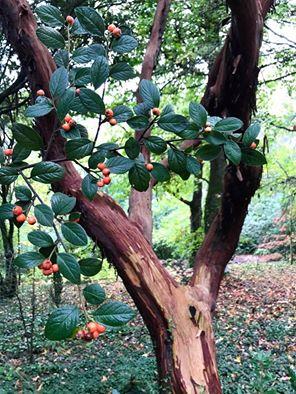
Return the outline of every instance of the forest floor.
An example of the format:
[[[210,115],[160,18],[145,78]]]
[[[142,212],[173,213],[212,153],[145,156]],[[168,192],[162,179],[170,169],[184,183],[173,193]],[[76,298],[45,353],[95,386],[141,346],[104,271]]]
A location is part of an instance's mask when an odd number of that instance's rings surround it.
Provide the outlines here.
[[[49,293],[49,285],[40,280],[37,287],[37,310],[35,322],[36,327],[34,341],[34,362],[28,364],[24,334],[17,301],[13,299],[0,304],[0,394],[23,393],[101,394],[115,393],[157,393],[156,369],[152,346],[146,329],[139,315],[127,326],[112,332],[108,332],[97,341],[86,344],[76,340],[54,342],[46,340],[43,335],[43,327],[48,312],[53,307]],[[223,392],[228,394],[253,393],[272,394],[276,393],[291,394],[296,392],[296,375],[293,369],[293,359],[296,348],[295,343],[296,267],[285,263],[244,264],[231,264],[228,272],[223,281],[215,315],[215,328],[220,374],[223,386]],[[110,297],[132,303],[120,281],[105,281],[104,286]],[[31,285],[25,284],[20,287],[20,296],[23,302],[23,311],[28,324],[30,320]],[[65,286],[63,297],[65,303],[73,302],[75,295],[73,286]],[[178,275],[172,265],[169,269]]]

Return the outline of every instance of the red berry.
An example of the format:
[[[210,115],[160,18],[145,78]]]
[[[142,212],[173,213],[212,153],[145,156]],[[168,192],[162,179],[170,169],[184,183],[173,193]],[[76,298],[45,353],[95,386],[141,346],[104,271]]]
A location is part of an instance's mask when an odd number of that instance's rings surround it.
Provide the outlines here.
[[[45,94],[44,90],[40,89],[36,92],[37,96],[44,96]]]
[[[100,334],[98,331],[95,331],[91,333],[92,337],[94,340],[98,338]]]
[[[70,25],[72,26],[73,25],[75,21],[73,17],[69,15],[66,17],[66,22]]]
[[[206,132],[207,133],[212,131],[212,127],[211,126],[207,126],[206,128],[205,126],[204,132]]]
[[[105,332],[106,331],[106,327],[102,325],[101,326],[98,322],[97,324],[97,329],[96,329],[100,334]]]
[[[106,166],[104,163],[98,163],[97,168],[102,171],[103,170],[107,167]]]
[[[22,223],[26,221],[26,216],[23,214],[18,215],[16,218],[16,220],[18,223]]]
[[[18,206],[15,206],[13,209],[13,214],[17,216],[23,213],[23,211],[22,207]]]
[[[252,144],[250,146],[251,149],[256,149],[257,145],[255,142],[252,142]]]
[[[112,32],[113,36],[117,38],[119,38],[121,36],[122,32],[120,28],[116,27],[115,28]]]
[[[159,116],[161,112],[159,108],[153,108],[152,110],[152,114],[156,116]]]
[[[53,263],[52,268],[53,273],[55,273],[59,271],[59,267],[58,264],[54,264]]]
[[[76,91],[75,91],[78,96],[80,93],[80,88],[77,88]]]
[[[66,115],[64,119],[66,123],[69,123],[72,119],[73,118],[69,115]]]
[[[109,121],[109,122],[111,126],[115,126],[117,124],[117,120],[115,118],[111,118]]]
[[[3,151],[4,155],[8,156],[12,156],[13,154],[13,149],[6,149]]]
[[[72,119],[67,123],[69,124],[71,128],[76,126],[76,123],[74,119]]]
[[[113,32],[116,27],[114,24],[110,24],[111,25],[108,25],[107,29],[111,34]]]
[[[49,260],[45,260],[43,263],[43,268],[44,270],[48,270],[52,268],[52,262]]]
[[[86,327],[87,327],[90,333],[92,333],[96,331],[97,331],[97,323],[95,322],[91,322],[87,323]]]
[[[103,179],[103,183],[106,185],[110,184],[111,180],[112,179],[108,176]]]
[[[109,168],[104,168],[102,172],[104,176],[108,176],[110,173],[110,172]]]
[[[43,269],[43,274],[46,276],[48,276],[52,274],[53,272],[52,268],[48,268],[50,269]]]
[[[106,109],[105,114],[106,117],[108,118],[112,118],[114,114],[113,110],[111,109]]]
[[[31,216],[27,218],[27,222],[31,225],[34,225],[36,222],[36,218],[33,216]]]
[[[146,169],[149,171],[152,171],[154,167],[151,163],[147,163],[146,165]]]
[[[67,132],[70,131],[71,127],[69,123],[66,123],[62,125],[62,129]]]
[[[97,186],[99,187],[103,187],[104,185],[104,184],[103,180],[101,180],[97,182]]]

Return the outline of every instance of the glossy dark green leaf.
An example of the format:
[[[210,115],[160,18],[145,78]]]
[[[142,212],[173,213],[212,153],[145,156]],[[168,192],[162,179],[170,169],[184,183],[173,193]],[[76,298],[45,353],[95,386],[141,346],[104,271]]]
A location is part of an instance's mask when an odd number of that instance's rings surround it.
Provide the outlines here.
[[[260,125],[257,121],[256,123],[254,123],[247,128],[243,135],[242,141],[244,145],[249,146],[255,141],[258,136],[260,132]]]
[[[13,135],[17,142],[28,149],[35,150],[40,150],[43,146],[42,138],[41,137],[38,132],[33,129],[32,128],[22,124],[18,123],[14,123],[12,127]]]
[[[209,144],[216,145],[221,145],[227,142],[227,139],[223,133],[212,130],[211,132],[207,132],[203,133],[204,138]]]
[[[131,137],[126,141],[125,146],[125,151],[127,155],[130,159],[134,159],[137,158],[140,152],[140,145],[138,141],[135,138]]]
[[[44,260],[44,256],[41,254],[37,252],[29,252],[21,254],[15,258],[13,262],[17,267],[30,269],[35,267],[42,263]]]
[[[14,217],[13,211],[14,205],[9,203],[5,203],[1,205],[0,206],[0,219],[3,220],[15,218]]]
[[[35,165],[32,170],[31,173],[31,177],[36,181],[43,183],[53,183],[59,181],[63,178],[64,174],[65,171],[63,167],[56,163],[52,162],[48,162],[44,161],[46,162],[41,162]]]
[[[67,68],[69,63],[69,52],[66,50],[60,49],[62,50],[58,50],[54,55],[54,59],[57,66],[58,67],[63,67]]]
[[[170,131],[176,133],[177,133],[181,132],[187,128],[189,124],[187,120],[184,116],[172,113],[167,114],[160,117],[157,123],[159,127],[166,131]]]
[[[95,89],[99,88],[107,79],[109,75],[109,67],[107,59],[103,56],[100,56],[96,58],[96,59],[92,64],[90,72],[92,83]]]
[[[84,157],[89,155],[91,153],[93,146],[93,142],[88,139],[84,138],[80,138],[82,139],[75,139],[67,141],[65,147],[66,156],[67,158],[72,160],[76,159],[80,159]]]
[[[133,69],[128,63],[124,62],[120,62],[115,64],[110,67],[110,77],[114,78],[116,80],[120,80],[125,81],[127,80],[135,77],[135,73]]]
[[[26,202],[31,201],[32,197],[32,193],[30,189],[28,187],[19,185],[21,186],[16,186],[14,192],[15,192],[15,196],[17,200]]]
[[[25,147],[19,143],[17,143],[14,147],[13,153],[12,160],[14,163],[18,163],[21,162],[30,156],[31,152],[31,149]]]
[[[149,80],[142,79],[140,83],[139,88],[139,93],[141,97],[145,104],[151,108],[156,107],[158,107],[160,102],[160,95],[159,90],[155,84],[154,84]]]
[[[50,247],[54,245],[54,242],[50,235],[43,231],[37,230],[35,230],[31,232],[27,235],[29,242],[30,242],[34,245],[39,247],[44,248]]]
[[[16,169],[9,167],[3,167],[1,168],[0,169],[0,184],[3,185],[8,185],[16,181],[17,177],[18,177],[18,173]]]
[[[221,147],[219,146],[212,145],[208,144],[205,144],[198,148],[196,152],[196,156],[201,160],[213,160],[216,158],[217,158],[221,151]]]
[[[39,117],[44,116],[51,112],[54,108],[52,102],[47,98],[43,98],[42,101],[40,101],[33,105],[28,107],[25,111],[25,116],[30,117]]]
[[[247,148],[243,148],[242,151],[242,155],[241,160],[244,164],[252,166],[259,166],[263,165],[267,163],[265,156],[260,152],[258,150]]]
[[[75,306],[68,306],[66,305],[54,310],[50,315],[45,327],[45,338],[52,340],[62,340],[70,337],[74,334],[75,330],[79,323],[79,313],[80,315],[79,309]]]
[[[34,209],[34,213],[39,224],[43,225],[44,226],[52,227],[54,218],[54,216],[53,212],[50,207],[44,204],[37,204]]]
[[[71,108],[73,102],[75,98],[75,90],[72,88],[68,88],[63,94],[58,101],[57,108],[57,114],[60,121],[63,121],[65,116],[67,115]],[[72,130],[71,128],[70,133]]]
[[[131,169],[129,171],[128,178],[129,176],[129,181],[132,187],[137,190],[142,192],[148,189],[150,180],[151,179],[149,171],[146,169],[144,165],[139,163],[135,163]]]
[[[76,246],[85,246],[88,244],[88,240],[86,232],[80,224],[73,222],[67,222],[62,224],[61,229],[63,235],[66,240],[72,244]]]
[[[240,163],[241,159],[241,150],[239,146],[236,142],[232,141],[227,141],[223,146],[226,157],[234,164],[237,165]]]
[[[70,254],[66,253],[59,253],[57,256],[57,263],[59,267],[59,270],[64,277],[74,284],[80,284],[81,280],[80,276],[81,278],[80,266],[75,257]]]
[[[135,314],[131,308],[126,304],[122,303],[118,301],[111,301],[104,304],[97,309],[94,313],[95,319],[99,322],[106,325],[115,327],[119,327],[124,325],[134,318]]]
[[[114,117],[117,121],[118,123],[125,122],[131,118],[133,117],[133,113],[131,109],[128,107],[124,105],[120,105],[116,107],[115,107],[113,111],[114,113]]]
[[[51,5],[39,5],[35,10],[35,11],[42,22],[52,27],[61,27],[64,25],[65,21],[59,9]]]
[[[113,40],[111,46],[112,50],[117,53],[120,54],[126,53],[130,52],[137,47],[138,43],[138,42],[134,37],[129,35],[123,34],[120,38],[116,39]]]
[[[197,175],[199,174],[201,170],[201,166],[197,159],[191,156],[187,156],[186,163],[186,168],[188,172],[192,174]]]
[[[223,119],[215,124],[214,129],[215,131],[224,132],[233,132],[239,130],[243,126],[243,122],[239,119],[234,117],[230,117]]]
[[[191,118],[196,125],[200,128],[204,127],[207,121],[207,112],[204,107],[200,104],[193,102],[192,101],[189,105],[189,113]]]
[[[100,15],[98,14],[96,10],[90,7],[83,6],[81,7],[76,7],[75,10],[76,15],[81,25],[85,30],[93,35],[103,36],[105,31],[105,25],[104,21]]]
[[[79,97],[82,103],[89,112],[100,114],[104,114],[105,112],[105,107],[104,103],[102,99],[98,94],[91,90],[86,88],[81,88],[80,91]]]
[[[129,119],[127,122],[129,126],[130,127],[136,130],[142,130],[148,127],[149,123],[149,118],[143,115],[138,115]]]
[[[154,168],[153,169],[151,172],[151,174],[155,180],[156,179],[159,182],[164,182],[169,180],[170,178],[170,174],[167,168],[163,165],[159,163],[153,162],[152,163]]]
[[[65,41],[61,33],[58,32],[58,31],[51,27],[43,27],[45,26],[37,28],[36,32],[37,36],[42,43],[46,46],[51,49],[63,49],[65,45]]]
[[[93,44],[87,47],[80,47],[75,50],[72,55],[72,58],[74,62],[79,63],[87,63],[91,61],[96,59],[99,56],[105,56],[106,54],[105,48],[100,44]]]
[[[83,289],[83,293],[84,297],[89,304],[95,305],[99,305],[104,301],[106,297],[105,290],[98,284],[90,284]]]
[[[109,169],[110,169],[111,173],[120,174],[127,173],[125,172],[129,171],[134,164],[134,161],[128,158],[123,157],[119,156],[115,156],[117,157],[113,157],[107,160],[106,165]]]
[[[51,76],[49,84],[50,93],[53,98],[61,97],[64,93],[68,85],[68,73],[65,67],[60,67],[55,70]]]
[[[74,208],[76,204],[76,198],[67,195],[59,192],[52,194],[51,201],[51,203],[52,209],[56,215],[62,215],[70,213]]]
[[[167,145],[165,141],[161,138],[157,136],[151,136],[144,139],[144,143],[148,150],[156,154],[160,154],[166,151],[167,147]]]
[[[88,174],[83,178],[82,185],[82,191],[85,196],[91,201],[93,200],[98,191],[97,180],[89,174]]]
[[[72,70],[74,74],[74,79],[73,84],[77,87],[82,87],[87,85],[91,83],[91,78],[90,67],[83,67],[81,68]]]
[[[169,168],[173,171],[181,176],[186,172],[187,172],[187,158],[185,153],[176,149],[169,149],[168,152],[168,160]]]
[[[79,263],[81,271],[81,274],[85,276],[93,276],[97,274],[101,270],[102,266],[102,260],[101,260],[94,258],[86,258],[81,260],[80,259]]]

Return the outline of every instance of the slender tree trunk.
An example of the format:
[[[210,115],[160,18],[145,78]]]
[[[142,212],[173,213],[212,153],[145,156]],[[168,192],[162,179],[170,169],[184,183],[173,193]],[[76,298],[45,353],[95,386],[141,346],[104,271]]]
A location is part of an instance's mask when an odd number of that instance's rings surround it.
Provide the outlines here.
[[[194,190],[193,194],[192,199],[189,205],[190,207],[190,226],[191,232],[195,232],[196,231],[201,227],[202,221],[202,182],[200,178],[201,177],[195,177],[194,180]]]
[[[60,190],[77,198],[77,208],[82,212],[81,223],[91,238],[102,246],[107,257],[113,263],[146,323],[156,347],[156,354],[163,391],[179,394],[208,393],[214,394],[221,393],[215,357],[215,349],[212,331],[210,309],[215,302],[223,271],[237,243],[249,202],[260,182],[261,168],[242,167],[243,182],[239,181],[234,167],[228,167],[225,179],[221,211],[212,223],[204,242],[197,256],[194,274],[190,286],[179,286],[168,273],[157,258],[149,243],[135,223],[128,219],[124,212],[110,197],[100,192],[91,203],[81,193],[81,178],[72,163],[64,163],[65,177],[59,184],[53,185],[55,190]],[[230,33],[210,75],[205,99],[208,107],[220,113],[239,116],[247,125],[255,105],[255,95],[257,79],[257,67],[263,24],[263,19],[273,2],[265,0],[234,0],[228,2],[232,12],[232,23]],[[42,87],[48,95],[48,82],[55,65],[47,49],[40,43],[35,34],[36,24],[26,0],[0,0],[0,15],[7,38],[14,48],[27,72],[32,92]],[[56,120],[55,115],[41,118],[38,124],[40,132],[45,142],[49,140]],[[57,137],[48,155],[49,160],[63,157],[63,138]]]
[[[17,288],[18,284],[17,279],[17,275],[15,267],[13,264],[14,249],[13,244],[13,237],[14,231],[13,223],[10,221],[7,228],[5,221],[0,221],[0,229],[2,240],[4,254],[5,276],[1,279],[0,286],[1,284],[0,293],[1,297],[6,297],[10,298],[16,295]]]
[[[145,79],[151,79],[154,69],[156,65],[161,46],[161,44],[170,8],[171,0],[159,0],[157,5],[150,37],[142,65],[142,68],[140,76],[140,80]],[[151,182],[148,189],[144,192],[140,192],[132,188],[130,193],[129,206],[129,218],[140,227],[146,239],[151,243],[152,241],[152,230],[153,226],[152,217],[152,182]],[[143,145],[141,150],[146,162],[150,162],[150,153]],[[140,131],[135,133],[135,138],[139,138],[142,133]],[[137,103],[142,101],[137,93]],[[150,136],[150,130],[148,130],[144,136]]]

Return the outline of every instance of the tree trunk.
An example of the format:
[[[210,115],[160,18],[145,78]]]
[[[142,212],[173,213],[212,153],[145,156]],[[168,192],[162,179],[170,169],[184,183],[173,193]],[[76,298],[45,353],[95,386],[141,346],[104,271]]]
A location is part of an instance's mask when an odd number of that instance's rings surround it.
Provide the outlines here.
[[[233,166],[227,169],[221,211],[214,221],[199,252],[193,277],[190,286],[180,286],[168,273],[157,258],[149,243],[136,224],[129,220],[122,209],[108,196],[99,191],[93,202],[88,201],[81,191],[81,178],[72,163],[64,163],[65,177],[59,184],[53,185],[55,190],[60,190],[77,198],[77,209],[82,212],[81,223],[91,238],[102,246],[107,257],[114,265],[141,314],[149,330],[156,347],[156,354],[163,391],[181,394],[190,393],[221,393],[215,357],[215,350],[211,322],[210,309],[215,301],[222,273],[236,245],[250,199],[259,184],[261,168],[241,168],[244,181],[240,182],[236,176],[236,170]],[[254,103],[257,78],[257,65],[263,25],[263,19],[273,1],[258,0],[228,1],[232,11],[232,26],[224,47],[211,73],[205,98],[209,108],[242,118],[247,126]],[[48,95],[48,82],[55,65],[47,49],[40,43],[35,34],[36,24],[26,0],[0,0],[0,15],[6,35],[27,71],[29,83],[33,92],[42,87]],[[45,142],[49,141],[56,121],[55,115],[43,117],[38,123],[40,132]],[[63,148],[64,140],[58,136],[47,155],[49,160],[61,158],[64,154]]]
[[[3,249],[4,253],[5,275],[3,279],[1,276],[0,285],[0,293],[1,297],[6,298],[6,297],[11,298],[15,296],[17,289],[18,283],[17,279],[17,275],[15,267],[13,264],[14,249],[13,244],[13,240],[14,228],[13,224],[10,220],[8,229],[4,221],[0,221],[0,228],[2,239]]]
[[[201,227],[202,221],[202,182],[200,178],[201,177],[195,177],[194,180],[194,190],[192,198],[189,205],[190,207],[190,228],[192,233],[196,231]]]
[[[145,79],[151,79],[158,57],[170,7],[171,0],[159,0],[157,5],[150,37],[142,65],[142,68],[140,76],[140,80]],[[129,218],[140,227],[146,239],[151,243],[152,241],[152,231],[153,227],[152,214],[152,182],[151,182],[148,189],[144,192],[140,192],[132,188],[130,193],[129,204]],[[150,153],[143,144],[141,151],[147,163],[150,162]],[[141,131],[135,133],[135,138],[140,138],[142,133]],[[142,101],[137,93],[137,103]],[[145,133],[145,137],[150,135],[150,129]]]
[[[223,180],[225,172],[226,163],[223,152],[216,159],[210,162],[210,173],[207,193],[205,205],[205,214],[204,218],[205,224],[205,232],[207,232],[213,220],[217,214],[219,210],[221,205],[221,201],[223,190]]]

